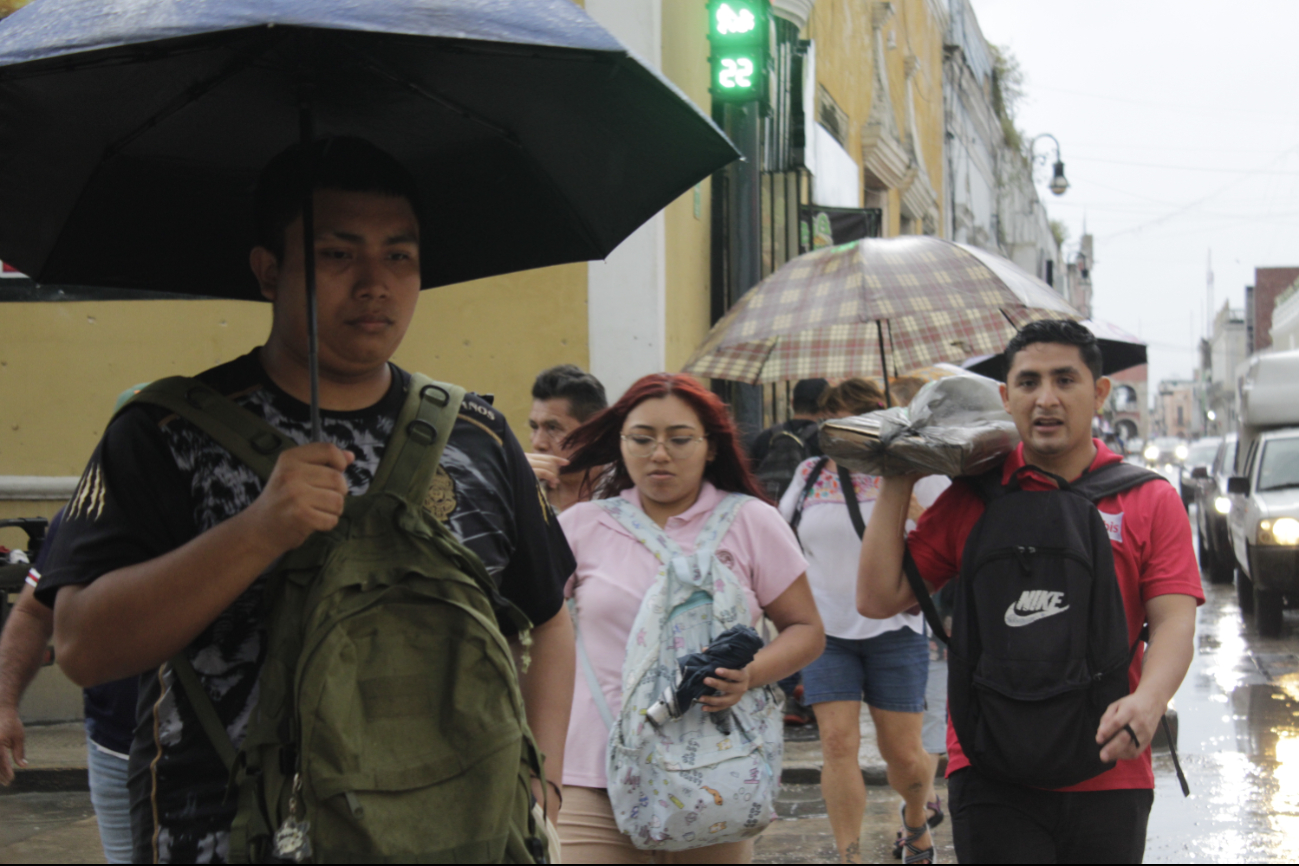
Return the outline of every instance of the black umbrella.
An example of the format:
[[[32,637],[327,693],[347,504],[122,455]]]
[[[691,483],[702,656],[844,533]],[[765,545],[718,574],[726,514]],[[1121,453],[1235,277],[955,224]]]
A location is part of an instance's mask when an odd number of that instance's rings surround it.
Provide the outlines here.
[[[673,683],[665,689],[659,701],[647,710],[647,717],[656,728],[670,720],[680,718],[692,703],[705,694],[717,695],[717,691],[703,682],[707,678],[714,678],[718,667],[733,670],[741,669],[750,663],[763,645],[763,641],[753,628],[742,624],[728,629],[721,634],[703,651],[686,655],[677,659],[678,668]],[[709,714],[723,733],[730,734],[729,709]]]
[[[1091,319],[1081,322],[1095,335],[1102,354],[1102,375],[1109,375],[1147,363],[1147,345],[1137,337],[1107,322]],[[1008,372],[1004,355],[994,354],[969,358],[963,366],[973,372],[1004,382]]]
[[[547,265],[603,258],[638,226],[699,180],[738,155],[711,120],[568,0],[220,0],[39,0],[0,22],[0,257],[39,282],[142,289],[260,301],[248,264],[253,182],[270,157],[296,141],[327,135],[360,135],[396,156],[415,176],[428,212],[422,214],[424,285],[430,287]]]

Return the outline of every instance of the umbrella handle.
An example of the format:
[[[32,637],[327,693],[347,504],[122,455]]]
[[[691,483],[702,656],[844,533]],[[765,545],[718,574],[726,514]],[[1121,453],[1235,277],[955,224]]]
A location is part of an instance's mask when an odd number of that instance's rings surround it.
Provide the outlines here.
[[[314,250],[314,184],[316,177],[315,159],[310,147],[314,137],[314,119],[310,99],[310,85],[303,84],[299,90],[299,127],[302,150],[302,172],[305,183],[302,210],[302,220],[305,294],[307,309],[308,363],[309,370],[311,442],[323,441],[319,402],[317,298]]]

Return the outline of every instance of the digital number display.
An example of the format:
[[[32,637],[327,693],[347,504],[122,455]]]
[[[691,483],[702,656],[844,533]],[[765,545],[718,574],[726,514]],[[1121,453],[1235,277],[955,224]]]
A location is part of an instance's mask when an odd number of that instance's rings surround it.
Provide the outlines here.
[[[721,3],[716,10],[716,32],[721,35],[744,34],[752,32],[756,25],[756,19],[751,9],[741,7],[737,11],[728,3]]]
[[[745,102],[763,98],[765,87],[767,43],[769,26],[769,14],[766,0],[712,0],[708,5],[710,27],[708,36],[711,47],[712,86],[711,91],[715,100],[730,102]]]

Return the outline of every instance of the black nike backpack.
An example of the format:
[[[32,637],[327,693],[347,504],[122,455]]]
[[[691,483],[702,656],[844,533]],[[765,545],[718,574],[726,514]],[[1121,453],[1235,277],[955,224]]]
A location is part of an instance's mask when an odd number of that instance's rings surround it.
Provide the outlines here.
[[[1022,467],[1003,487],[1001,466],[983,475],[963,479],[987,504],[967,539],[957,580],[948,659],[949,714],[963,751],[974,769],[990,778],[1049,790],[1078,784],[1113,767],[1115,762],[1102,762],[1095,737],[1101,717],[1111,703],[1129,695],[1128,670],[1136,646],[1128,644],[1128,627],[1107,528],[1093,503],[1163,476],[1130,464],[1114,462],[1085,474],[1073,483],[1030,466]],[[905,571],[936,635],[943,636],[942,624],[908,554]],[[1020,476],[1029,469],[1057,481],[1058,490],[1023,491]]]

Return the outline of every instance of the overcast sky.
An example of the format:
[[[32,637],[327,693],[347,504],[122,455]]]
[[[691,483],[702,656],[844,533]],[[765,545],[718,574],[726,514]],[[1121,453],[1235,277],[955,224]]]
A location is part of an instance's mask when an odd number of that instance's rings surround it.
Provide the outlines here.
[[[1071,189],[1059,199],[1044,189],[1050,168],[1038,169],[1039,192],[1053,219],[1062,219],[1070,230],[1065,254],[1071,259],[1084,225],[1095,238],[1094,314],[1143,337],[1150,345],[1150,382],[1191,376],[1195,363],[1194,340],[1204,332],[1207,258],[1212,250],[1216,306],[1241,307],[1256,266],[1299,265],[1299,100],[1296,96],[1295,38],[1299,31],[1299,1],[1263,0],[1235,3],[1094,0],[1086,3],[1044,3],[1039,0],[971,0],[987,41],[1010,48],[1024,69],[1026,96],[1016,124],[1030,136],[1049,131],[1059,139]],[[1039,154],[1054,152],[1045,138],[1037,144]]]

